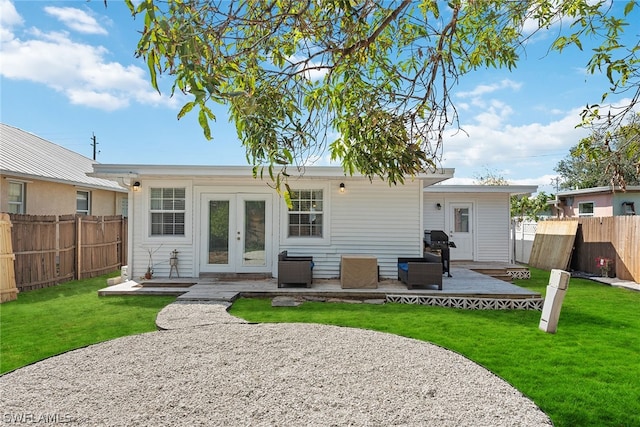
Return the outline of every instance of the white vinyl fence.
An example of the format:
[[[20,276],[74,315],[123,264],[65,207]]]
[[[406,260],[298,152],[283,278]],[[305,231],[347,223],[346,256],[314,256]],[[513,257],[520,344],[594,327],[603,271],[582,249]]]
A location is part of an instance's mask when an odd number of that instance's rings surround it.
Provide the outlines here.
[[[513,251],[512,256],[514,262],[528,264],[537,228],[537,222],[528,220],[520,221],[512,220],[511,247]]]

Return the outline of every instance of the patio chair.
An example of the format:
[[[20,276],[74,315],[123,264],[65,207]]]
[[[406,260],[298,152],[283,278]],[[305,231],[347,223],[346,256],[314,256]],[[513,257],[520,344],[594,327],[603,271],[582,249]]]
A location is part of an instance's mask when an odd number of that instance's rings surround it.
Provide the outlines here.
[[[398,279],[404,283],[408,289],[423,288],[430,286],[436,286],[438,290],[442,290],[442,277],[443,271],[441,262],[433,262],[425,258],[398,258]]]
[[[278,286],[280,289],[284,285],[303,285],[310,288],[312,283],[313,257],[307,256],[289,256],[286,251],[282,251],[278,256]]]

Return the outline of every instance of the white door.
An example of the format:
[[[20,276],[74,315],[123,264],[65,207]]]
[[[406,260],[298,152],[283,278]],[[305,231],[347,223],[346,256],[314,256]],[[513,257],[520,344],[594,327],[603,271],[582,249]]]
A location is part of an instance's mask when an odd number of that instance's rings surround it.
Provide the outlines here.
[[[450,250],[451,260],[473,260],[474,256],[473,249],[474,245],[473,236],[473,204],[466,202],[451,202],[448,207],[448,231],[449,239],[455,243],[456,247]]]
[[[272,226],[271,207],[272,199],[271,195],[259,194],[214,194],[206,193],[201,195],[200,271],[205,272],[271,272],[271,253],[269,249],[271,245]]]

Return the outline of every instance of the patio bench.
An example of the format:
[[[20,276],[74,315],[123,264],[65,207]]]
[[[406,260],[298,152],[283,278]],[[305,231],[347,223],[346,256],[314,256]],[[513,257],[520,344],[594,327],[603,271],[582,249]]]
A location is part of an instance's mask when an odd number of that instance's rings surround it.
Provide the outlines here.
[[[398,279],[404,283],[408,289],[413,289],[418,287],[423,288],[429,286],[437,286],[437,290],[442,290],[442,278],[443,270],[441,262],[434,262],[424,258],[408,258],[402,257],[398,259]]]
[[[312,256],[289,256],[286,250],[278,254],[278,287],[281,288],[284,284],[293,285],[303,285],[306,287],[311,287],[312,281],[312,272],[314,265]]]

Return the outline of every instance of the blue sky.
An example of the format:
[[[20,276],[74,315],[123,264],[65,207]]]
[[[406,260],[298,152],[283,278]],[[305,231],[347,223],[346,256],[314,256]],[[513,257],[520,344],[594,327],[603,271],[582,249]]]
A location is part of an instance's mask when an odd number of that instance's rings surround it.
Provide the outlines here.
[[[171,98],[164,92],[161,96],[151,88],[144,61],[134,56],[141,21],[132,18],[123,2],[110,0],[106,9],[102,0],[82,1],[22,1],[0,0],[0,59],[1,121],[37,135],[88,157],[92,156],[91,138],[95,133],[99,152],[96,160],[103,163],[246,165],[244,151],[222,107],[215,109],[218,119],[213,128],[214,141],[204,139],[195,114],[190,114],[178,121],[175,116],[187,98],[180,95]],[[453,94],[464,132],[447,131],[444,142],[443,166],[456,169],[455,178],[446,183],[468,184],[488,170],[515,184],[534,184],[544,191],[553,192],[551,181],[555,176],[554,167],[587,132],[576,128],[581,110],[588,103],[598,103],[601,93],[608,87],[603,76],[587,75],[584,70],[590,52],[573,49],[561,54],[547,52],[552,36],[558,29],[536,36],[530,42],[516,70],[481,70],[464,77]],[[635,43],[640,35],[640,24],[627,29],[626,34]],[[614,2],[614,7],[623,7],[623,2]],[[315,164],[329,164],[325,159]]]

